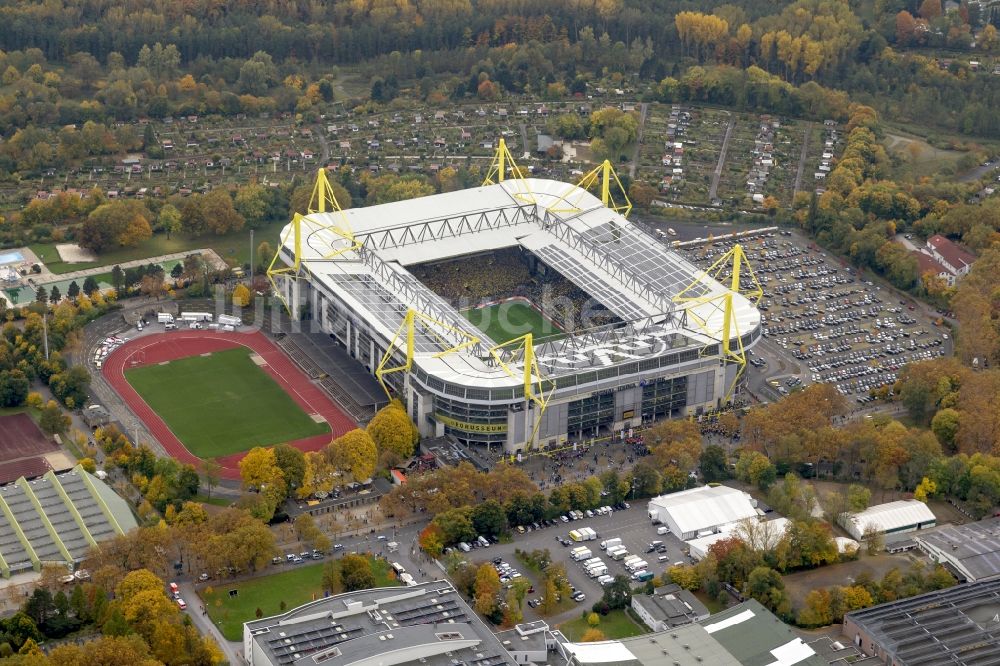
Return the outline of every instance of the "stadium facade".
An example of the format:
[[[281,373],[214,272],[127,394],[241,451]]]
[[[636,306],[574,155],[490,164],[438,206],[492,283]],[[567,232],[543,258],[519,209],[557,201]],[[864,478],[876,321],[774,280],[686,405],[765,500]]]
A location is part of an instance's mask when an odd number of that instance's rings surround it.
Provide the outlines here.
[[[423,436],[452,435],[463,442],[503,446],[504,453],[590,439],[659,419],[700,414],[723,405],[739,372],[728,348],[748,349],[759,340],[761,315],[749,298],[727,288],[584,189],[553,180],[529,178],[359,209],[312,213],[286,226],[276,260],[286,265],[275,285],[296,320],[306,314],[403,401]],[[574,331],[562,337],[532,342],[529,349],[492,340],[467,320],[457,308],[414,277],[408,267],[489,253],[519,247],[535,271],[555,271],[597,302],[596,307],[614,315],[615,323]]]

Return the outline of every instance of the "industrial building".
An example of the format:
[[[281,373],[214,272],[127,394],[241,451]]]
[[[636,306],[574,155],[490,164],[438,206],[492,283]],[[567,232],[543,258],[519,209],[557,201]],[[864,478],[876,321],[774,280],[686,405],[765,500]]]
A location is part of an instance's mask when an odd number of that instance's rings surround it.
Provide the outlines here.
[[[1000,579],[960,585],[848,613],[844,616],[843,634],[865,654],[876,658],[888,666],[988,666],[1000,664]]]
[[[654,631],[662,631],[706,619],[711,615],[707,608],[689,591],[675,584],[671,584],[654,589],[653,594],[636,594],[632,596],[631,607],[643,622]]]
[[[785,624],[755,600],[748,600],[699,622],[626,639],[588,643],[559,642],[559,650],[568,666],[659,666],[663,665],[688,666],[828,666],[828,662],[820,656]]]
[[[435,581],[408,587],[375,588],[340,594],[311,602],[280,615],[244,623],[243,652],[249,666],[345,666],[352,664],[451,666],[462,664],[473,666],[511,665],[515,663],[497,638],[464,601],[459,593],[447,581]]]
[[[989,518],[981,521],[959,525],[946,525],[922,533],[914,538],[917,546],[933,560],[947,567],[963,582],[975,582],[1000,576],[1000,518]]]
[[[625,217],[628,210],[609,198],[610,164],[605,165],[600,199],[582,187],[545,179],[503,176],[515,172],[502,144],[493,168],[497,177],[480,187],[340,212],[331,196],[327,204],[325,172],[321,171],[308,216],[297,216],[283,232],[278,252],[268,274],[295,321],[308,312],[314,326],[331,337],[403,402],[423,437],[450,435],[464,443],[487,445],[510,454],[536,446],[553,446],[619,431],[658,419],[699,414],[725,403],[746,364],[745,352],[761,338],[761,316],[754,303],[762,292],[739,247],[732,251],[734,284],[723,285]],[[413,270],[429,271],[441,263],[475,256],[485,262],[496,252],[514,252],[537,277],[558,276],[589,297],[588,305],[606,321],[538,340],[529,333],[512,340],[494,340],[459,312],[484,306],[480,294],[470,294],[471,303],[449,302],[414,276]],[[490,294],[491,303],[504,303],[516,294]],[[534,303],[546,320],[556,315]]]
[[[936,525],[936,518],[925,503],[913,499],[894,501],[870,507],[860,512],[842,514],[839,522],[850,533],[853,538],[860,541],[869,527],[873,528],[878,532],[887,536],[927,529]]]
[[[92,546],[133,529],[137,524],[128,504],[103,482],[78,466],[60,475],[51,471],[30,481],[23,477],[12,483],[0,486],[0,573],[6,578],[23,572],[40,571],[43,565],[56,564],[73,569],[84,560]]]
[[[748,518],[758,518],[758,513],[754,501],[748,493],[722,485],[698,487],[652,498],[648,504],[648,515],[653,523],[661,523],[669,528],[674,535],[683,540],[705,537],[715,533],[729,531],[736,522]]]

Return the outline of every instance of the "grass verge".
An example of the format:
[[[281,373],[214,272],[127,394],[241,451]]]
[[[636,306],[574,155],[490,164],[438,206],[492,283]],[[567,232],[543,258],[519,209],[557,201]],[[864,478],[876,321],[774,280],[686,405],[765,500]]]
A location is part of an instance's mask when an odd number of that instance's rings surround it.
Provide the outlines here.
[[[596,628],[602,632],[607,639],[620,639],[640,635],[648,632],[648,630],[630,617],[625,610],[615,610],[610,612],[605,616],[601,616],[600,621]],[[585,632],[591,628],[584,617],[561,623],[558,627],[570,641],[579,641]]]
[[[323,597],[322,574],[324,563],[306,565],[282,564],[287,570],[237,583],[222,582],[202,588],[199,593],[212,620],[220,629],[226,639],[237,641],[242,639],[243,623],[255,619],[259,608],[264,618],[283,612],[281,606],[283,601],[287,610]],[[377,587],[396,586],[396,582],[390,573],[387,561],[371,558],[372,565]]]

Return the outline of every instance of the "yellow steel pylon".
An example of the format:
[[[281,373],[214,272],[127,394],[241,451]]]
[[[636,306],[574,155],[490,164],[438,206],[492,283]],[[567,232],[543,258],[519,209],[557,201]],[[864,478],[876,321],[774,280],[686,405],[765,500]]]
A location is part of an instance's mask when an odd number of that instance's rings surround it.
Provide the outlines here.
[[[527,185],[525,177],[513,158],[506,145],[505,139],[501,137],[496,150],[488,172],[483,182],[483,186],[493,185],[508,180],[515,180],[518,185],[518,191],[513,193],[514,197],[531,204],[537,203]]]
[[[632,205],[622,184],[609,160],[605,161],[583,176],[574,188],[569,190],[547,209],[551,212],[558,213],[575,213],[581,210],[578,205],[583,197],[581,190],[588,190],[599,183],[600,187],[600,197],[604,206],[626,217],[632,209]],[[612,195],[612,184],[617,186],[624,203],[618,203]]]
[[[547,389],[545,385],[546,381],[537,362],[533,347],[533,335],[529,332],[524,335],[494,346],[488,350],[491,355],[508,376],[523,379],[523,388],[525,400],[529,401],[539,408],[527,447],[529,451],[537,442],[537,433],[552,390],[551,381]],[[505,362],[500,354],[501,350],[506,350],[512,354],[522,353],[523,368],[520,375]]]
[[[375,376],[390,399],[393,397],[383,378],[387,375],[398,372],[409,372],[412,368],[415,351],[416,326],[419,321],[425,325],[421,329],[430,336],[442,347],[442,351],[433,354],[432,358],[438,358],[479,343],[481,339],[477,337],[411,308],[407,312],[389,344],[375,371]],[[405,356],[404,364],[394,367],[387,367],[395,351],[402,348],[405,343]],[[463,343],[456,345],[434,330],[434,326],[465,339]]]
[[[327,177],[326,168],[322,166],[317,172],[317,176],[307,208],[307,215],[294,214],[289,228],[281,238],[278,248],[270,263],[266,273],[274,291],[285,306],[286,310],[290,312],[289,305],[277,283],[276,278],[281,277],[296,280],[300,278],[300,271],[304,262],[302,247],[304,236],[302,226],[307,224],[309,232],[321,230],[329,231],[336,237],[344,241],[339,247],[331,244],[331,251],[323,254],[322,259],[330,259],[350,251],[359,249],[360,245],[355,238],[348,221],[335,195]],[[292,266],[279,266],[281,250],[290,236],[292,237],[294,254]],[[336,221],[332,223],[309,216],[331,212]]]
[[[757,303],[763,295],[763,290],[753,271],[741,245],[737,244],[697,276],[691,283],[675,295],[672,300],[685,308],[688,317],[709,337],[720,341],[722,363],[738,363],[739,368],[725,396],[727,402],[748,363],[738,324],[733,312],[733,294],[741,294],[753,304]],[[687,295],[704,284],[706,279],[718,280],[727,288],[722,294]],[[712,315],[721,311],[722,317],[721,325],[717,328],[709,325]],[[750,288],[742,288],[741,279],[744,269],[753,282]],[[722,279],[726,266],[731,266],[728,284]],[[710,306],[710,310],[703,316],[699,311],[705,312],[704,306]]]

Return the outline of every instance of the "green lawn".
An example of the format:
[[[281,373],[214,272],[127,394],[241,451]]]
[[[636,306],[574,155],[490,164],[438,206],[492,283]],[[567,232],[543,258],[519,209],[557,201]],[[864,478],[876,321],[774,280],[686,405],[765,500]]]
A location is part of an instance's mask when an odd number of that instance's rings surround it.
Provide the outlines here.
[[[251,360],[249,350],[238,348],[206,355],[184,358],[162,364],[144,366],[126,371],[126,380],[163,419],[182,443],[194,454],[203,458],[211,458],[248,450],[255,446],[268,446],[329,432],[328,424],[314,422],[277,383]]]
[[[562,337],[564,333],[559,327],[543,317],[540,311],[530,304],[520,301],[508,301],[503,303],[480,308],[472,308],[461,312],[463,316],[497,343],[503,343],[531,332],[535,343],[543,339]]]
[[[29,245],[30,249],[39,256],[51,272],[58,274],[104,266],[110,267],[126,262],[201,248],[212,248],[225,260],[241,265],[250,261],[251,252],[248,228],[240,231],[220,236],[210,235],[193,238],[183,234],[175,234],[169,239],[162,233],[155,234],[148,240],[133,248],[122,248],[100,254],[97,262],[69,264],[61,261],[53,243],[37,243]],[[288,224],[287,220],[267,223],[254,231],[254,246],[258,245],[263,241],[267,241],[274,248],[278,247],[281,229]]]
[[[620,639],[648,633],[648,629],[634,620],[623,610],[616,610],[609,612],[607,616],[602,616],[599,624],[596,628],[603,632],[607,639]],[[581,617],[561,624],[558,627],[570,641],[578,641],[590,627],[585,619]]]
[[[321,583],[323,563],[307,565],[281,564],[271,568],[288,570],[238,583],[228,583],[221,581],[206,588],[200,593],[210,616],[228,640],[241,641],[243,623],[256,618],[256,609],[261,609],[263,618],[281,613],[281,601],[285,602],[287,611],[324,595]],[[377,587],[395,586],[397,582],[390,574],[389,563],[373,558],[372,565]],[[230,590],[238,590],[235,597],[230,596]]]

